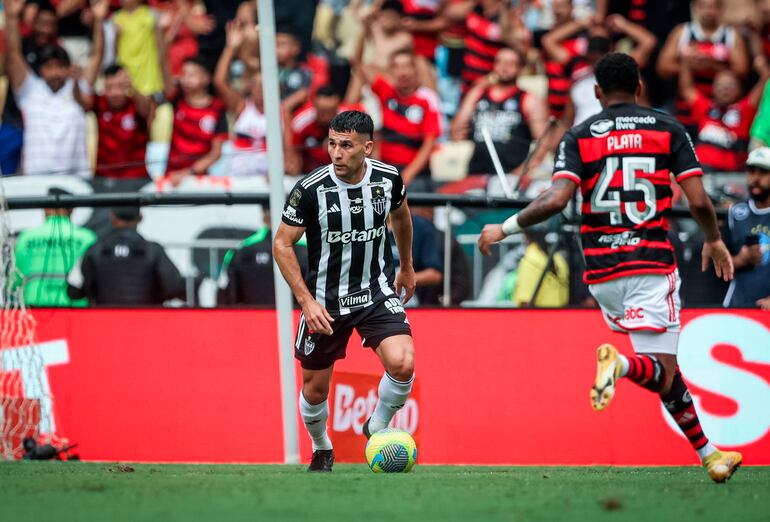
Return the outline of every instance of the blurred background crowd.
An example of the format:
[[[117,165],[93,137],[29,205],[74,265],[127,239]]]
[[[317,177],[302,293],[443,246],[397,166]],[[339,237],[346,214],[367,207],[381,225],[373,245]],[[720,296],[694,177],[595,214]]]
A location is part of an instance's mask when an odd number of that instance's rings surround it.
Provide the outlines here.
[[[328,162],[325,140],[330,120],[340,111],[358,107],[372,114],[377,128],[375,157],[398,167],[411,192],[503,194],[502,179],[516,187],[517,196],[534,197],[548,185],[554,150],[563,132],[601,110],[593,94],[593,64],[610,51],[628,52],[639,62],[643,78],[642,103],[676,115],[690,133],[705,171],[704,182],[715,201],[725,208],[750,196],[744,168],[750,150],[770,144],[770,96],[766,95],[766,80],[770,74],[770,0],[313,0],[283,0],[275,3],[276,41],[286,179],[302,175]],[[267,175],[266,132],[260,65],[259,14],[252,0],[3,0],[0,15],[2,74],[0,81],[0,172],[4,176],[74,176],[100,187],[139,187],[149,183],[157,190],[180,190],[202,180],[264,179]],[[474,235],[484,223],[500,219],[494,212],[415,210],[415,261],[424,289],[420,304],[459,303],[554,306],[592,304],[579,280],[580,264],[570,227],[560,223],[529,231],[523,243],[504,246],[493,260],[482,262],[473,252]],[[231,238],[246,239],[239,249],[218,248],[208,267],[179,275],[180,262],[165,263],[162,248],[148,265],[164,264],[163,288],[147,289],[144,302],[160,303],[176,297],[197,304],[201,278],[218,281],[217,303],[270,304],[246,297],[245,285],[268,295],[273,283],[235,283],[258,272],[252,264],[271,266],[267,227]],[[679,244],[686,305],[721,305],[727,288],[699,273],[700,238],[692,223],[673,221],[672,238]],[[109,303],[111,298],[96,298],[80,274],[67,286],[59,280],[51,298],[39,304]],[[116,230],[136,231],[142,216],[131,212],[100,219],[99,241]],[[62,261],[61,273],[70,274],[95,238],[83,238],[77,255]],[[759,235],[755,265],[770,264],[770,235]],[[451,246],[451,296],[442,291],[446,244]],[[49,217],[69,219],[67,210],[48,209]],[[452,241],[445,242],[441,230],[453,223]]]

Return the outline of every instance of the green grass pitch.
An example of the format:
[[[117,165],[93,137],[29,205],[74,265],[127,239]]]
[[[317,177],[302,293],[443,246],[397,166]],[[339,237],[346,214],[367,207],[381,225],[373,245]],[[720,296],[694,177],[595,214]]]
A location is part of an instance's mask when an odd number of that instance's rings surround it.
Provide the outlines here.
[[[743,467],[728,484],[714,485],[700,467],[611,468],[607,467],[526,467],[418,466],[407,475],[375,475],[364,465],[337,465],[332,475],[307,474],[301,466],[211,465],[123,465],[104,463],[0,462],[0,520],[106,522],[155,520],[170,521],[218,521],[327,520],[340,521],[405,520],[418,522],[441,521],[492,521],[496,520],[535,521],[581,520],[696,521],[724,520],[731,522],[770,519],[770,467]]]

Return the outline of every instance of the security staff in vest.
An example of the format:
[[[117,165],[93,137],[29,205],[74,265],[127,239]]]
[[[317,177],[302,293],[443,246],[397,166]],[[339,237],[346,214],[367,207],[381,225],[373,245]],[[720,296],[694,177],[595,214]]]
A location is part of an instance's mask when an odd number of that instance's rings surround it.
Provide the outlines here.
[[[270,223],[269,212],[264,212],[264,224],[253,234],[244,240],[236,250],[230,250],[226,253],[218,282],[218,305],[248,305],[275,306],[275,293],[273,269],[272,240],[270,230]],[[304,237],[293,247],[304,276],[307,272],[307,244]]]
[[[93,244],[86,252],[80,264],[73,269],[68,278],[68,294],[72,299],[86,297],[91,305],[135,306],[140,305],[158,305],[175,298],[183,299],[185,295],[185,281],[160,244],[145,240],[136,230],[141,218],[139,207],[126,207],[112,210],[112,230]]]

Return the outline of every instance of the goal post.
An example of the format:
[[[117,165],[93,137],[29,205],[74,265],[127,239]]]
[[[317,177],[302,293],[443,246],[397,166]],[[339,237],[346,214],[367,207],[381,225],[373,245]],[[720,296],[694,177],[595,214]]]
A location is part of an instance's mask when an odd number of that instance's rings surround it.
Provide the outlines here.
[[[24,454],[23,440],[30,437],[39,440],[42,431],[54,436],[53,411],[53,401],[45,376],[45,367],[42,354],[36,338],[36,323],[31,311],[25,306],[24,297],[25,279],[16,267],[15,252],[15,239],[12,231],[2,178],[0,178],[0,460],[20,459]]]

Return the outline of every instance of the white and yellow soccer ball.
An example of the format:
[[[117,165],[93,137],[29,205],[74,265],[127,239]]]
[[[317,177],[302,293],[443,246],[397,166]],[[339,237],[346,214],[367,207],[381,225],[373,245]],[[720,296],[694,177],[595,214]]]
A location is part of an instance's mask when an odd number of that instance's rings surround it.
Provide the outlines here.
[[[374,433],[367,443],[365,452],[368,465],[374,473],[405,473],[411,471],[417,460],[417,448],[414,440],[408,432],[401,430],[388,428]]]

